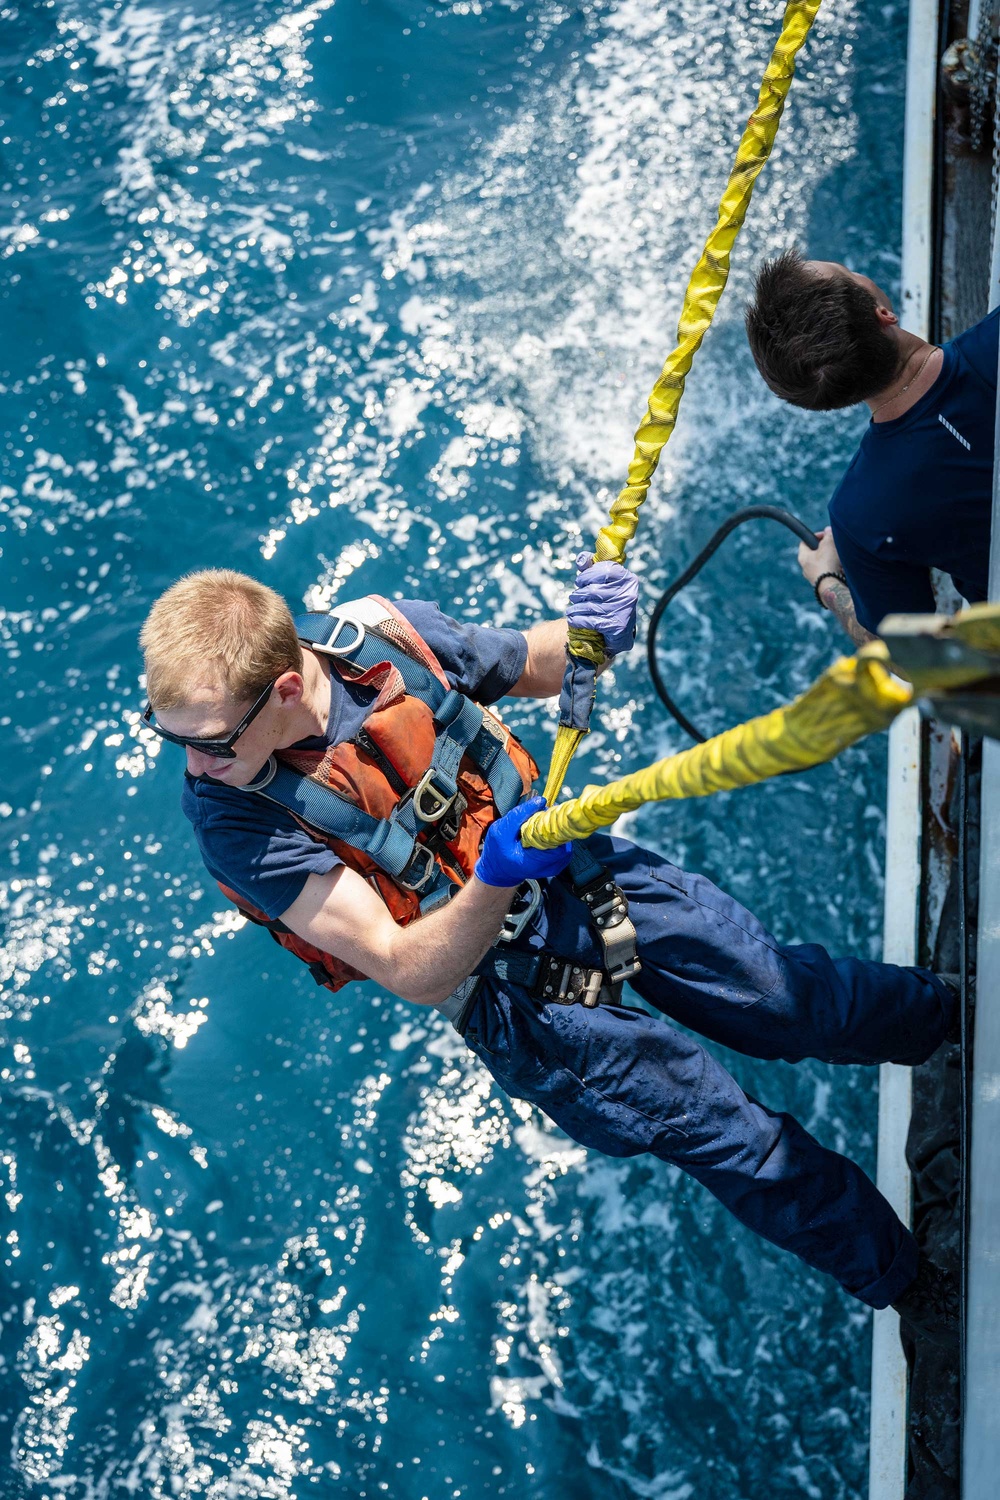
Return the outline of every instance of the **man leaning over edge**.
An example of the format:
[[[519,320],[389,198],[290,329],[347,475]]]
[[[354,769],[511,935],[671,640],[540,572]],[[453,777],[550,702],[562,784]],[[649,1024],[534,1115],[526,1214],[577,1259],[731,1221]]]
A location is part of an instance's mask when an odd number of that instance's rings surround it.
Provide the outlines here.
[[[538,767],[486,706],[506,695],[548,697],[560,691],[566,623],[550,621],[523,632],[457,624],[429,602],[367,599],[294,621],[281,597],[242,573],[211,569],[184,577],[156,601],[143,628],[151,729],[187,749],[182,803],[208,869],[239,908],[305,961],[329,989],[366,977],[408,1001],[441,1009],[506,1093],[537,1105],[574,1140],[617,1157],[649,1153],[690,1172],[746,1225],[834,1279],[873,1308],[893,1304],[917,1330],[939,1340],[953,1337],[957,1299],[951,1278],[918,1255],[917,1244],[863,1170],[819,1144],[797,1121],[754,1101],[693,1037],[620,1000],[623,977],[650,1006],[700,1034],[752,1057],[849,1063],[922,1063],[948,1036],[957,1015],[952,990],[928,971],[831,957],[819,945],[781,946],[746,909],[708,882],[627,841],[600,835],[552,852],[523,847],[518,830],[542,800],[527,796]],[[636,580],[625,568],[585,561],[570,600],[570,623],[602,632],[610,655],[630,648],[635,634]]]
[[[755,362],[770,390],[793,405],[822,412],[865,402],[872,413],[869,425],[829,504],[829,521],[816,551],[800,545],[799,562],[820,603],[833,612],[857,646],[868,642],[889,613],[933,613],[936,607],[929,573],[933,567],[950,574],[959,593],[971,603],[986,599],[990,542],[1000,310],[995,311],[941,348],[902,328],[887,294],[867,277],[835,262],[806,261],[793,249],[763,264],[746,315],[747,334]]]

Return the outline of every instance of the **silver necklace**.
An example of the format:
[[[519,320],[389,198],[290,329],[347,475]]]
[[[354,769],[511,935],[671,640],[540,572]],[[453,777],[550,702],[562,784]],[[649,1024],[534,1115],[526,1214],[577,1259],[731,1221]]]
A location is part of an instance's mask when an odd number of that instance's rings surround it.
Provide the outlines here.
[[[870,410],[872,417],[886,405],[898,399],[902,396],[919,377],[932,355],[938,351],[938,346],[931,346],[916,372],[902,388],[891,397],[887,398]]]

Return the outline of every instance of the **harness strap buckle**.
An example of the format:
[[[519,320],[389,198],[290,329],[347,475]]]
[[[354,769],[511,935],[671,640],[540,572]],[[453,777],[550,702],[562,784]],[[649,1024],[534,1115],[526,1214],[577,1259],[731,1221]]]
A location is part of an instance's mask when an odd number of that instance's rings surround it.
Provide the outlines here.
[[[610,983],[619,986],[624,982],[633,978],[641,971],[642,965],[637,953],[637,936],[634,924],[625,916],[612,930],[605,929],[599,932],[605,959],[605,969]]]
[[[439,822],[428,825],[423,835],[424,842],[437,853],[449,852],[448,847],[459,835],[462,819],[468,805],[466,798],[458,792],[451,807]]]
[[[454,804],[458,793],[456,781],[440,768],[432,765],[422,776],[412,792],[412,805],[417,818],[423,823],[437,823],[446,815]]]
[[[628,917],[628,904],[622,896],[621,892],[617,890],[613,899],[591,906],[591,916],[597,926],[601,928],[611,928]]]
[[[629,907],[627,898],[605,869],[600,875],[581,885],[573,884],[574,893],[587,907],[604,955],[604,968],[610,984],[619,986],[639,974],[642,966],[637,954],[637,935],[634,925],[629,918]]]
[[[500,748],[505,751],[510,739],[510,734],[506,727],[491,714],[488,709],[484,709],[480,728],[497,741]]]
[[[600,927],[613,926],[628,915],[628,902],[621,889],[605,872],[601,877],[583,886],[574,886],[574,894],[586,904],[595,923]]]
[[[438,871],[433,851],[425,845],[415,844],[409,860],[404,870],[395,878],[404,889],[415,892],[421,892]]]
[[[458,837],[461,827],[462,820],[468,806],[468,801],[462,793],[456,791],[456,796],[449,810],[436,826],[426,837],[431,842],[436,836],[445,844],[450,844]]]
[[[566,1005],[580,1003],[589,1009],[600,1005],[606,981],[604,970],[567,961],[552,955],[543,955],[538,976],[533,987],[536,997],[545,1001]]]
[[[596,1008],[600,1003],[602,990],[604,986],[605,976],[601,970],[589,970],[587,979],[579,998],[585,1008]]]

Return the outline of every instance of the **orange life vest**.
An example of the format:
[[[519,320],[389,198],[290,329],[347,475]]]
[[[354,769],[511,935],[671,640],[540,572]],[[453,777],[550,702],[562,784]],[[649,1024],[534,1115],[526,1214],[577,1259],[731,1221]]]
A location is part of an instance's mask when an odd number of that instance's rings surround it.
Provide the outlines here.
[[[287,801],[283,803],[313,839],[331,848],[343,862],[370,882],[400,926],[415,920],[428,901],[420,895],[432,876],[441,902],[471,875],[486,829],[509,807],[500,805],[491,782],[499,757],[504,757],[504,800],[514,805],[531,787],[539,769],[531,756],[491,710],[476,706],[472,712],[479,729],[451,779],[432,770],[443,728],[435,716],[455,707],[456,697],[433,651],[407,620],[386,599],[370,595],[323,617],[306,617],[296,622],[304,646],[329,656],[333,673],[377,692],[359,735],[321,751],[280,750],[274,760],[298,776],[291,783],[304,779],[376,819],[381,829],[405,810],[423,877],[419,887],[387,871],[372,854],[311,821]],[[249,920],[266,927],[280,945],[307,964],[318,982],[335,991],[351,981],[366,978],[348,964],[308,943],[224,884],[219,887]],[[246,790],[268,795],[276,767]],[[457,788],[450,807],[442,813],[442,786]],[[313,795],[314,805],[338,807],[334,800]],[[488,753],[476,764],[476,746],[486,746]],[[461,710],[466,716],[472,707],[465,701]]]

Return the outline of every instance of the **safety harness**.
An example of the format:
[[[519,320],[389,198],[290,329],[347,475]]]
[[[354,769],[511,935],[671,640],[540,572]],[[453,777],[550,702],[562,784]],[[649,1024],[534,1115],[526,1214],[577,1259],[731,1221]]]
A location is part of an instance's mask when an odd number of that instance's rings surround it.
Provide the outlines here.
[[[466,755],[488,784],[498,817],[517,806],[525,791],[523,775],[508,752],[511,737],[495,717],[447,684],[429,647],[387,602],[371,595],[329,614],[309,614],[295,620],[300,643],[332,660],[340,674],[381,689],[379,698],[393,698],[392,671],[398,673],[404,693],[426,705],[433,715],[435,738],[430,762],[415,785],[409,787],[366,723],[353,743],[373,758],[398,795],[390,816],[378,818],[325,785],[274,757],[247,789],[281,805],[303,823],[365,855],[403,889],[418,895],[421,914],[448,900],[457,884],[442,865],[441,846],[449,846],[458,836],[469,803],[459,788],[459,769]],[[413,653],[413,645],[419,645],[424,663]]]
[[[581,1004],[589,1008],[602,1004],[621,1004],[622,985],[640,972],[635,928],[630,919],[628,901],[605,867],[591,855],[582,843],[576,843],[568,870],[560,877],[588,908],[591,926],[602,950],[602,965],[596,969],[548,952],[505,951],[505,945],[514,939],[503,930],[494,946],[477,968],[477,973],[522,986],[535,998],[545,1003]],[[517,902],[512,910],[518,936],[540,902],[540,892],[536,881],[527,882],[535,891],[520,901],[528,907],[522,919]],[[460,1020],[455,1023],[465,1032]]]
[[[409,622],[384,599],[370,595],[329,613],[304,615],[294,622],[302,645],[329,658],[338,675],[377,694],[356,737],[322,752],[286,751],[274,756],[244,791],[276,803],[375,885],[396,921],[403,924],[444,904],[471,874],[486,827],[521,802],[538,770],[529,754],[492,713],[450,687],[432,650]],[[524,986],[540,1000],[566,1004],[618,1003],[622,983],[639,971],[635,934],[624,895],[582,844],[577,844],[566,876],[575,894],[586,904],[603,950],[602,968],[591,968],[548,953],[521,953],[509,947],[526,929],[541,900],[537,882],[527,881],[512,906],[494,948],[458,990],[438,1007],[459,1029],[479,979],[487,974]],[[241,911],[307,964],[318,982],[333,990],[363,975],[310,945],[226,887],[222,889]]]

